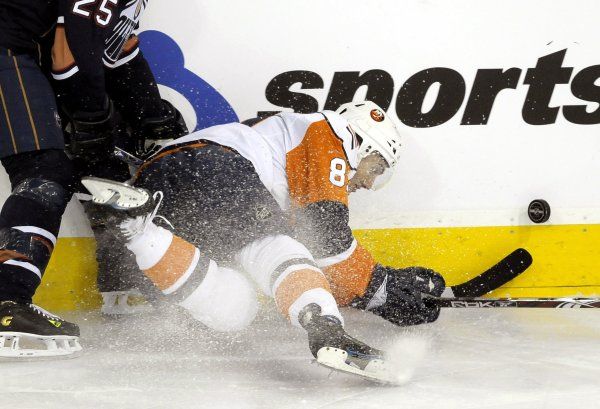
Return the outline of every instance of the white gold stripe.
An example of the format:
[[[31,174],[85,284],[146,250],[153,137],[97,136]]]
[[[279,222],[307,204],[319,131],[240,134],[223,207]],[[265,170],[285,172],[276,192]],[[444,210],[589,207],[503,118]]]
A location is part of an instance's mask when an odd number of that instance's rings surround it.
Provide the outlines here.
[[[8,265],[12,265],[24,268],[32,272],[36,275],[41,279],[42,275],[40,271],[37,267],[30,263],[26,262],[22,262],[14,260],[9,260],[5,262],[2,264]]]
[[[139,48],[135,48],[137,49],[134,51],[129,55],[125,57],[120,59],[113,63],[108,61],[104,58],[103,61],[105,66],[112,69],[117,68],[123,65],[124,65],[134,59],[139,53]]]
[[[55,80],[64,80],[69,78],[79,72],[79,68],[78,66],[74,66],[73,68],[66,72],[61,74],[55,74],[53,71],[52,76]]]
[[[330,266],[344,261],[348,259],[353,253],[356,249],[358,244],[356,240],[353,240],[351,246],[344,252],[337,255],[321,259],[316,260],[317,265],[321,268],[329,267]]]
[[[64,24],[65,22],[65,18],[64,16],[60,16],[59,18],[58,16],[57,23],[60,24]]]
[[[39,235],[44,237],[50,241],[51,241],[54,246],[56,245],[57,238],[51,233],[43,229],[33,226],[16,226],[12,227],[12,228],[20,231],[26,233],[30,233]]]
[[[306,264],[297,264],[288,267],[287,269],[282,272],[276,280],[272,288],[272,295],[274,296],[280,284],[292,273],[296,271],[308,269],[323,274],[321,270],[312,265]]]
[[[200,258],[200,253],[198,249],[199,248],[195,248],[194,256],[192,261],[189,267],[183,275],[171,286],[163,291],[164,294],[167,295],[171,294],[178,290],[189,278],[195,270],[199,262]]]

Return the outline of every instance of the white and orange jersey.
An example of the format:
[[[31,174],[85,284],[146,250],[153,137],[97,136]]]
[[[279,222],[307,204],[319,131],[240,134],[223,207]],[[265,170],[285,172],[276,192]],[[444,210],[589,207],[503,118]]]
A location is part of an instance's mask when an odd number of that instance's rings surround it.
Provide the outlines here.
[[[298,239],[304,243],[314,257],[318,267],[322,268],[332,286],[332,290],[339,304],[347,304],[354,298],[363,294],[369,282],[375,262],[369,253],[357,243],[348,224],[348,194],[347,187],[349,172],[357,167],[358,140],[345,119],[331,111],[309,114],[283,113],[263,120],[251,128],[237,123],[215,126],[172,141],[166,148],[202,140],[211,141],[231,148],[252,162],[261,180],[283,209],[290,212],[298,233]]]

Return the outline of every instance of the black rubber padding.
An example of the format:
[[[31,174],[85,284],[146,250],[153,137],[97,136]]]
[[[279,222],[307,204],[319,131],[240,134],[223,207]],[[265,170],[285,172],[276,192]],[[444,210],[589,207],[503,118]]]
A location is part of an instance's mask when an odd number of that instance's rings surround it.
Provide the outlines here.
[[[522,273],[531,265],[533,260],[531,254],[525,249],[519,248],[510,254],[488,270],[468,281],[464,283],[451,287],[455,297],[480,297],[500,287],[518,276]]]

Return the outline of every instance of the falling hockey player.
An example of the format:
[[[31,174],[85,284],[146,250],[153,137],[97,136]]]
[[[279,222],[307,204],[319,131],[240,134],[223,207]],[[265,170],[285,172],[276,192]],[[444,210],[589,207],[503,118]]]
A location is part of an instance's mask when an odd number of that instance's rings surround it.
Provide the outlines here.
[[[440,296],[445,286],[443,278],[434,271],[418,267],[396,269],[377,264],[369,253],[357,243],[348,224],[348,193],[363,188],[370,189],[382,179],[389,178],[400,154],[401,137],[391,119],[373,102],[344,104],[337,112],[328,111],[312,114],[283,113],[264,120],[251,127],[236,123],[212,127],[175,140],[139,168],[134,187],[96,178],[87,178],[83,181],[98,203],[104,203],[119,209],[130,209],[120,226],[140,268],[171,301],[188,310],[196,319],[217,330],[239,330],[251,323],[258,309],[255,290],[239,271],[247,272],[266,295],[273,297],[279,310],[293,324],[307,330],[310,350],[320,363],[329,367],[379,381],[393,382],[393,376],[387,372],[383,353],[346,334],[338,306],[348,306],[369,311],[399,325],[427,323],[438,319],[439,307],[421,298],[422,293]],[[160,215],[172,224],[174,232],[160,226],[156,215],[160,206]],[[151,200],[149,192],[156,192]]]

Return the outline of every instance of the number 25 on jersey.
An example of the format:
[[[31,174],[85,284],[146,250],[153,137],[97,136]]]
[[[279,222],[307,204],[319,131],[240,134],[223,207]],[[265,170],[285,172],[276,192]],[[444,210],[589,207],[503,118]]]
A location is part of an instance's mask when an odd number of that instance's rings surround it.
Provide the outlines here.
[[[78,0],[80,1],[75,1],[72,9],[72,13],[88,18],[92,18],[92,15],[97,24],[103,27],[107,26],[113,18],[113,8],[118,4],[118,0]]]

